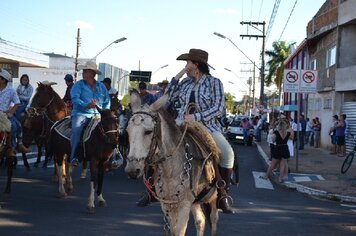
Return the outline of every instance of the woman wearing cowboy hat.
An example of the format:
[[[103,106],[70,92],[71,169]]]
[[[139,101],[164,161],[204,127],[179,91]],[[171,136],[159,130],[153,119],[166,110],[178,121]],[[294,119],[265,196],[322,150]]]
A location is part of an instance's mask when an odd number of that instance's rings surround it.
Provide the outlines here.
[[[102,74],[97,68],[96,63],[92,61],[88,61],[85,65],[80,68],[83,70],[82,80],[80,80],[73,85],[71,92],[71,97],[73,109],[71,115],[72,124],[71,141],[71,151],[70,158],[67,160],[74,166],[78,166],[78,160],[75,156],[77,147],[79,143],[81,136],[83,130],[85,126],[90,120],[94,115],[99,115],[96,109],[96,105],[102,109],[110,109],[110,98],[106,88],[102,83],[96,81],[95,78],[96,74]]]
[[[218,188],[218,206],[225,213],[234,213],[229,200],[228,191],[228,187],[230,183],[234,162],[234,153],[232,147],[222,134],[222,128],[219,119],[225,111],[225,103],[223,85],[219,79],[212,76],[209,71],[208,58],[208,52],[198,49],[190,49],[189,53],[181,54],[176,60],[183,60],[187,62],[186,66],[173,78],[167,88],[167,93],[170,95],[169,102],[177,101],[178,97],[182,106],[178,114],[177,123],[184,121],[198,121],[202,123],[211,134],[222,153],[221,156],[219,166],[221,177],[226,183],[226,188]],[[189,109],[189,114],[185,114],[186,108],[192,103],[196,104],[197,110]],[[188,76],[180,81],[184,74]],[[143,201],[137,204],[144,203]]]

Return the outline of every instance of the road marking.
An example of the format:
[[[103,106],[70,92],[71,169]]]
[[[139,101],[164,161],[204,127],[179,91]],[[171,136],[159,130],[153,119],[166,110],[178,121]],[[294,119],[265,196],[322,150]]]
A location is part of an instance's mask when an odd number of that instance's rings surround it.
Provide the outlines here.
[[[345,207],[356,208],[356,205],[344,204],[340,204],[340,205]]]
[[[256,188],[260,188],[274,190],[273,186],[270,180],[269,179],[265,180],[259,177],[266,175],[265,174],[265,172],[260,172],[252,171],[253,177],[254,175],[255,186]]]

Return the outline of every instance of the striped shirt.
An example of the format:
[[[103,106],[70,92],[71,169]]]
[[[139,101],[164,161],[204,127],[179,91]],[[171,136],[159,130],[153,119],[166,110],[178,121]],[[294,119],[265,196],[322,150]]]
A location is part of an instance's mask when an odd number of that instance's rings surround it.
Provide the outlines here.
[[[218,118],[224,114],[224,107],[225,103],[223,85],[219,79],[214,77],[210,75],[205,75],[196,83],[192,78],[186,77],[180,82],[173,78],[167,88],[167,92],[168,92],[170,96],[169,101],[173,104],[178,98],[182,106],[179,111],[177,119],[178,123],[184,120],[184,113],[187,108],[189,104],[190,98],[193,90],[194,92],[194,100],[197,107],[197,111],[193,115],[195,120],[202,122],[205,127],[211,132],[217,131],[222,132],[222,128]]]
[[[9,110],[11,106],[18,104],[20,104],[20,101],[18,96],[16,92],[13,88],[8,85],[7,87],[0,91],[0,111],[5,112],[6,112]]]

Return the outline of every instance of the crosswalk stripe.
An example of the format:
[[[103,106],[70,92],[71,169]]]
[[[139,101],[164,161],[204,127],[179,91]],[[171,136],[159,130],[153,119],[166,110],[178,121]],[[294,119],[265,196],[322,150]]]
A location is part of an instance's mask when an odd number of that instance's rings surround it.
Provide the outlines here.
[[[260,188],[274,190],[274,188],[270,180],[269,179],[265,180],[261,178],[259,178],[265,174],[265,172],[260,172],[252,171],[253,177],[254,177],[255,185],[256,188]]]

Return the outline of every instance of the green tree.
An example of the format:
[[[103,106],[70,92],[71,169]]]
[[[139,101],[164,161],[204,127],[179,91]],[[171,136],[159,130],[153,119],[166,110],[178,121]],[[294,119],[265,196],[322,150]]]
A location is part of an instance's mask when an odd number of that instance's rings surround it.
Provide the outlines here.
[[[224,94],[225,100],[225,104],[227,112],[232,113],[233,115],[234,107],[234,103],[233,99],[235,98],[232,94],[228,93],[225,92]]]
[[[279,99],[280,101],[281,93],[281,87],[283,79],[284,63],[284,62],[288,57],[290,54],[290,48],[292,44],[287,45],[285,41],[276,41],[272,43],[273,50],[268,50],[264,53],[271,59],[267,62],[268,71],[269,71],[265,79],[265,82],[267,86],[269,86],[273,83],[277,86]]]

